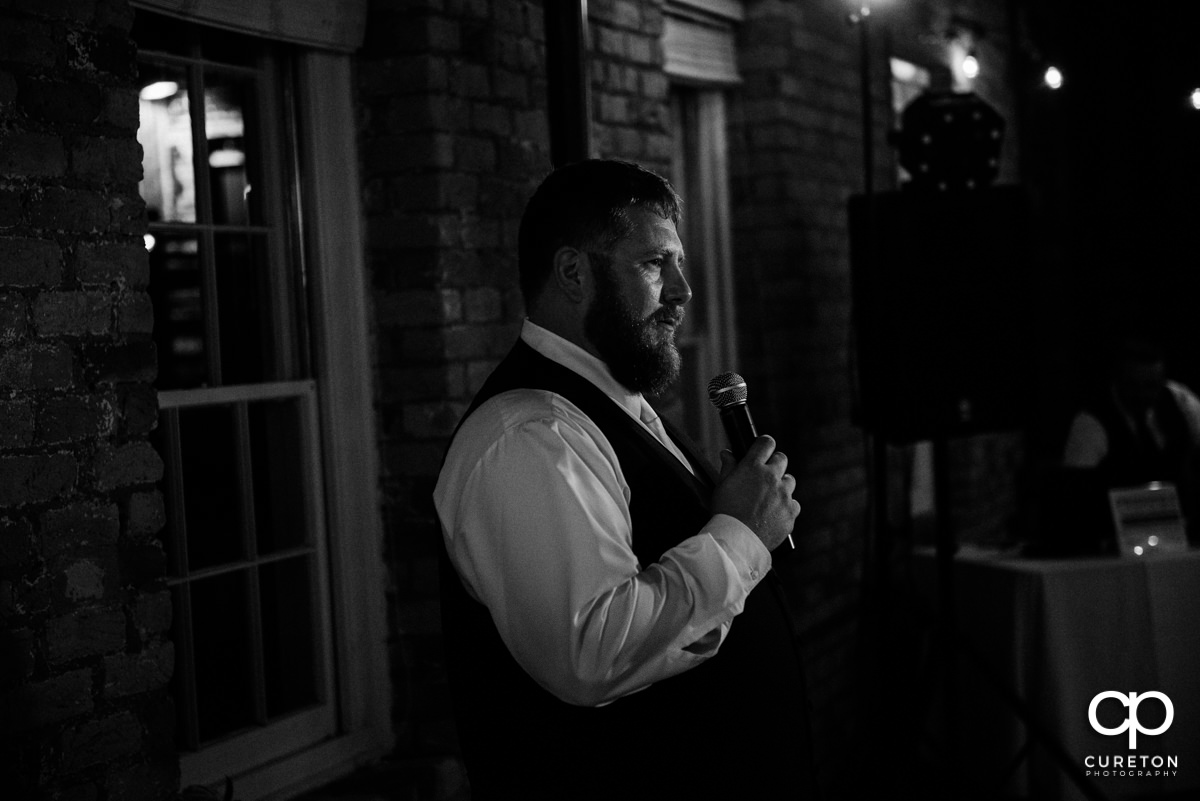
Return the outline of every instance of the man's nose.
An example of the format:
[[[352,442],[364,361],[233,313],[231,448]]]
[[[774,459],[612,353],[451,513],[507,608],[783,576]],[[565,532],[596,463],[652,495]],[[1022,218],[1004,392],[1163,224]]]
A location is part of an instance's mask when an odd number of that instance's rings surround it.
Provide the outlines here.
[[[685,277],[679,264],[672,264],[668,269],[664,282],[662,294],[663,304],[683,306],[692,298],[692,291]]]

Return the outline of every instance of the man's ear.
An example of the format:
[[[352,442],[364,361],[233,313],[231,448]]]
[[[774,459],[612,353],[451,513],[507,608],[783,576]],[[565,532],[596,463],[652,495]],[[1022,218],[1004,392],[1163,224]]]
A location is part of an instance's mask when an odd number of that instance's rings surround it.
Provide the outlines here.
[[[584,301],[587,267],[584,262],[586,258],[583,252],[573,247],[563,246],[554,254],[551,279],[562,294],[572,302],[578,303]]]

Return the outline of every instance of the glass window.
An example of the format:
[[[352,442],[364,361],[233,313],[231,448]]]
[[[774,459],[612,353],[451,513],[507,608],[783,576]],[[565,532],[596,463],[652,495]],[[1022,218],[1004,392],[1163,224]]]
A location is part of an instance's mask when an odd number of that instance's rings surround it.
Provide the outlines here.
[[[672,398],[658,399],[662,412],[688,432],[715,465],[719,460],[719,452],[726,446],[718,415],[708,402],[707,383],[719,373],[737,369],[733,301],[731,229],[728,194],[728,156],[724,91],[718,88],[676,86],[671,89],[671,127],[674,147],[671,170],[672,182],[683,201],[684,212],[678,229],[687,257],[686,277],[694,292],[677,339],[682,359],[681,379]]]
[[[299,210],[289,189],[295,152],[287,96],[291,57],[286,48],[141,12],[133,28],[140,60],[140,129],[144,172],[140,187],[149,214],[150,291],[155,315],[160,415],[155,441],[167,467],[163,489],[168,511],[165,534],[175,612],[174,628],[177,737],[187,779],[189,753],[231,774],[326,738],[336,731],[328,595],[316,388],[307,359],[307,324],[302,253],[297,240]]]

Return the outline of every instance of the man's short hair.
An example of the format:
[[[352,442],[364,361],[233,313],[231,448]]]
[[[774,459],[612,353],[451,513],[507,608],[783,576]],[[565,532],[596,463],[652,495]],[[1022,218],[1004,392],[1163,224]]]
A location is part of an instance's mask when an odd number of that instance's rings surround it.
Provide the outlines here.
[[[557,169],[545,179],[528,202],[519,228],[518,255],[520,285],[527,308],[539,296],[551,272],[554,253],[568,245],[586,251],[606,252],[631,230],[627,212],[631,207],[645,206],[678,225],[681,203],[679,197],[663,177],[636,164],[615,160],[591,159],[570,164]]]

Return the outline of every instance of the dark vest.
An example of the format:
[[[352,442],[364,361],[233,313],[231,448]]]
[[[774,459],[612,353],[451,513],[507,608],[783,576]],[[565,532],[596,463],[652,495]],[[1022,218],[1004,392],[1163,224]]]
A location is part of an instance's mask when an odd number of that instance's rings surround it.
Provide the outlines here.
[[[461,743],[475,799],[798,798],[814,798],[807,709],[800,658],[782,590],[772,571],[751,594],[717,654],[699,666],[599,708],[568,705],[537,685],[509,655],[485,607],[468,596],[443,548],[441,590],[447,661]],[[547,389],[569,399],[603,431],[614,448],[631,493],[632,548],[643,567],[657,561],[663,553],[699,531],[711,516],[708,505],[713,486],[711,467],[668,425],[668,432],[693,464],[697,476],[691,475],[667,449],[589,381],[518,342],[477,395],[467,415],[489,398],[513,388]]]
[[[1114,399],[1108,394],[1090,406],[1089,410],[1103,426],[1108,440],[1108,451],[1098,466],[1098,476],[1105,489],[1140,485],[1157,481],[1170,482],[1176,485],[1189,536],[1194,542],[1200,534],[1200,523],[1197,519],[1200,502],[1200,482],[1188,425],[1183,413],[1171,392],[1164,389],[1154,407],[1155,417],[1163,435],[1164,447],[1158,448],[1130,428]]]
[[[1130,429],[1121,411],[1111,396],[1107,394],[1091,405],[1089,410],[1103,426],[1108,440],[1108,451],[1098,467],[1109,487],[1131,486],[1156,481],[1169,481],[1180,484],[1185,462],[1190,449],[1187,423],[1172,394],[1164,389],[1153,410],[1166,443],[1160,450]]]

